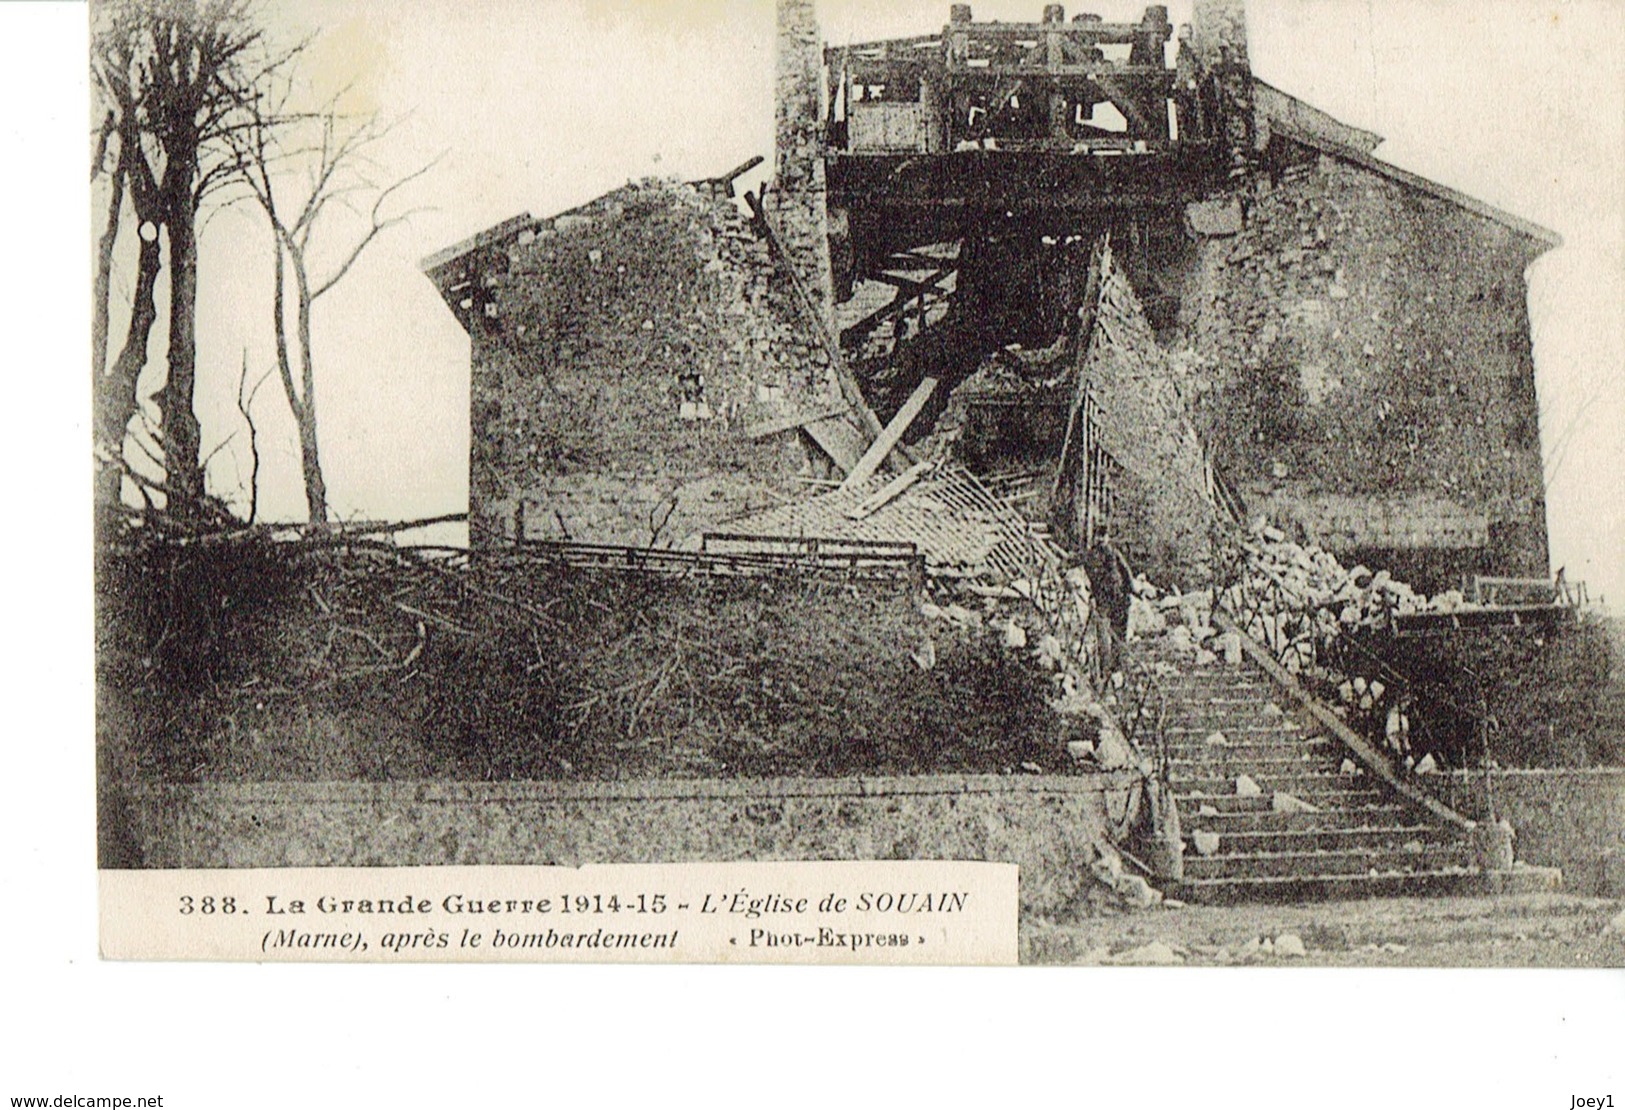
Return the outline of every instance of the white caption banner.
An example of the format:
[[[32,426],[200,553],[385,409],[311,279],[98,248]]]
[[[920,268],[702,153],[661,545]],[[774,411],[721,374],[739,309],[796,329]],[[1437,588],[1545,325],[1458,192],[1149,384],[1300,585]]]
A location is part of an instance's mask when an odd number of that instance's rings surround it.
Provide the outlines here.
[[[850,862],[755,862],[642,865],[156,870],[100,872],[100,939],[103,958],[139,960],[442,962],[747,963],[1011,965],[1017,962],[1018,868],[1010,863],[854,860]]]

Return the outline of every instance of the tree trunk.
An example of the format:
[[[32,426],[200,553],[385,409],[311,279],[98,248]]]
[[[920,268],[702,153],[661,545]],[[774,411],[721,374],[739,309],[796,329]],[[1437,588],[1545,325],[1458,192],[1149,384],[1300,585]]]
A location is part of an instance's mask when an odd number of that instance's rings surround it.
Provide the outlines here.
[[[302,257],[294,253],[301,376],[302,387],[295,383],[287,334],[285,309],[287,256],[282,234],[273,223],[275,238],[274,248],[273,323],[278,371],[290,412],[295,420],[300,444],[302,475],[307,503],[307,520],[320,523],[327,519],[325,481],[320,464],[313,388],[314,378],[310,347],[310,296]]]
[[[317,419],[310,323],[311,299],[303,258],[296,258],[296,285],[298,297],[298,311],[297,320],[303,391],[302,405],[295,411],[298,423],[302,465],[310,522],[325,522],[327,518],[327,503],[325,485],[318,452]]]
[[[124,344],[109,373],[95,383],[98,432],[111,452],[121,454],[129,422],[139,409],[139,377],[146,364],[150,334],[157,317],[155,290],[161,267],[161,244],[155,233],[151,241],[141,238],[137,262],[137,275],[130,320]],[[98,502],[112,504],[118,501],[123,476],[117,467],[109,466],[98,472],[96,491]]]
[[[93,316],[92,325],[93,389],[98,397],[103,384],[108,356],[111,276],[125,188],[125,175],[120,167],[111,173],[110,193],[105,227],[98,241],[93,296]]]
[[[165,174],[166,181],[172,182],[166,209],[170,246],[170,294],[168,375],[159,397],[166,481],[171,493],[170,510],[185,513],[201,504],[205,490],[200,460],[200,427],[193,407],[196,370],[197,245],[191,184],[196,174],[196,150],[177,158]]]

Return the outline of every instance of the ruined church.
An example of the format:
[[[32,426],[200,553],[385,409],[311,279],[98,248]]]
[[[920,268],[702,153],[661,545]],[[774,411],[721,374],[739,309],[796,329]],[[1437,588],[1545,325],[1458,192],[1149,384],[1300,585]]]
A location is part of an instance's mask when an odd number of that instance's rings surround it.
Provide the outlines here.
[[[1346,125],[1251,74],[1241,0],[1195,0],[1191,24],[1175,29],[1159,4],[1127,24],[1044,5],[1037,23],[979,22],[965,3],[920,36],[826,48],[810,0],[778,0],[775,164],[761,195],[735,196],[743,168],[705,182],[642,180],[551,218],[517,217],[425,260],[424,267],[472,338],[471,511],[475,545],[531,537],[652,547],[695,547],[711,536],[815,536],[915,543],[939,566],[984,571],[1008,549],[996,531],[977,535],[978,498],[1014,505],[1043,542],[1080,551],[1105,538],[1162,581],[1197,581],[1208,557],[1207,516],[1266,517],[1303,540],[1436,592],[1477,573],[1545,577],[1548,557],[1537,406],[1524,272],[1558,237],[1522,219],[1381,160],[1378,135]],[[907,484],[926,458],[947,459],[878,510],[856,517],[834,493],[855,494],[854,472]],[[931,486],[968,499],[951,527],[903,510]]]
[[[1379,135],[1345,124],[1252,74],[1242,0],[1192,0],[1190,23],[1176,27],[1160,4],[1123,23],[1043,4],[1032,22],[981,21],[966,3],[914,37],[827,46],[811,0],[777,0],[776,143],[767,183],[746,189],[759,158],[704,181],[641,180],[547,219],[523,214],[423,261],[472,343],[470,538],[473,551],[668,577],[766,575],[914,576],[917,609],[935,630],[888,661],[908,675],[937,666],[937,638],[994,635],[996,652],[1046,674],[1070,774],[1124,776],[1138,802],[1113,839],[1145,855],[1144,871],[1198,899],[1436,892],[1555,880],[1556,872],[1514,872],[1510,836],[1488,790],[1441,802],[1433,776],[1557,746],[1551,698],[1444,658],[1455,647],[1536,661],[1545,632],[1576,625],[1576,601],[1551,581],[1525,270],[1559,239],[1539,226],[1382,160]],[[1132,903],[1145,883],[1115,872],[1095,875]],[[905,743],[926,752],[940,737],[925,730]],[[1479,588],[1526,591],[1511,605]]]

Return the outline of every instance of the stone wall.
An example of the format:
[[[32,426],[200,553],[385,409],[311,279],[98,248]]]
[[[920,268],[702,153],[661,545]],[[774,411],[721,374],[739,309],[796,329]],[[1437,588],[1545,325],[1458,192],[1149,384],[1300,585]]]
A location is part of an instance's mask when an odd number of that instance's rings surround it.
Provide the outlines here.
[[[1190,46],[1210,69],[1225,63],[1245,68],[1249,65],[1247,33],[1244,0],[1193,0]]]
[[[1549,771],[1511,770],[1494,773],[1491,780],[1497,814],[1510,822],[1516,832],[1515,851],[1520,862],[1562,868],[1565,891],[1582,895],[1625,896],[1625,768]],[[1483,815],[1484,780],[1482,774],[1461,772],[1439,780],[1442,800],[1464,812]]]
[[[632,544],[677,543],[706,526],[772,502],[761,488],[796,472],[807,460],[791,436],[754,441],[741,434],[744,425],[808,403],[827,391],[826,358],[814,341],[762,242],[734,201],[709,188],[651,179],[626,186],[520,236],[486,275],[486,304],[473,329],[471,503],[476,539],[510,535],[521,515],[531,537]]]
[[[1089,867],[1128,806],[1139,804],[1138,774],[1121,773],[1090,776],[927,776],[903,778],[649,781],[580,784],[310,783],[151,786],[133,793],[126,812],[143,866],[163,868],[631,863],[746,860],[839,859],[985,860],[1020,864],[1023,912],[1051,914],[1068,910],[1093,881]]]
[[[1370,167],[1275,140],[1269,173],[1259,176],[1242,234],[1208,239],[1186,285],[1182,316],[1184,336],[1212,370],[1198,406],[1221,468],[1257,509],[1279,517],[1337,553],[1443,551],[1452,575],[1459,569],[1544,576],[1548,568],[1534,374],[1523,270],[1543,245],[1489,217]],[[1330,521],[1328,496],[1354,503],[1359,510]]]
[[[822,43],[813,0],[777,0],[776,105],[776,158],[769,208],[778,231],[798,273],[815,302],[827,328],[833,325],[834,298],[830,263],[829,218],[827,214],[823,133],[824,99]]]

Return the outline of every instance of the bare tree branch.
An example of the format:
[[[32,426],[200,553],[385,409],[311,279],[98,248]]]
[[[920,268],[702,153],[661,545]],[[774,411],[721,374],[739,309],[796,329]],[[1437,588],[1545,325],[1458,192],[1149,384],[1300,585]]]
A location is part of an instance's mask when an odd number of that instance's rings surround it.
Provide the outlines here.
[[[375,165],[369,150],[394,127],[373,117],[352,123],[337,111],[338,97],[329,99],[316,114],[291,110],[293,83],[277,82],[241,106],[248,125],[232,132],[232,146],[243,168],[239,176],[258,203],[273,237],[273,294],[271,310],[276,349],[275,369],[298,432],[309,520],[327,519],[326,485],[319,454],[315,370],[311,317],[313,304],[343,280],[370,245],[391,228],[408,220],[415,210],[388,215],[388,205],[401,189],[426,174],[434,161],[379,188],[367,170]],[[311,258],[325,213],[362,194],[372,196],[365,227],[324,277],[313,282]],[[294,336],[289,338],[287,294],[292,281]],[[286,203],[289,192],[303,201]]]
[[[441,160],[439,156],[396,181],[388,187],[379,192],[370,212],[370,228],[330,276],[314,288],[310,299],[315,300],[331,289],[341,281],[367,247],[382,233],[390,228],[406,221],[413,215],[426,209],[419,207],[386,219],[380,217],[382,208],[391,196],[401,188],[428,173]]]
[[[246,523],[251,526],[257,521],[258,489],[261,461],[258,443],[258,430],[252,414],[253,401],[260,388],[274,371],[266,370],[250,389],[247,382],[249,368],[246,347],[243,354],[236,396],[237,408],[247,428],[250,459],[250,472],[248,484],[249,502]]]

